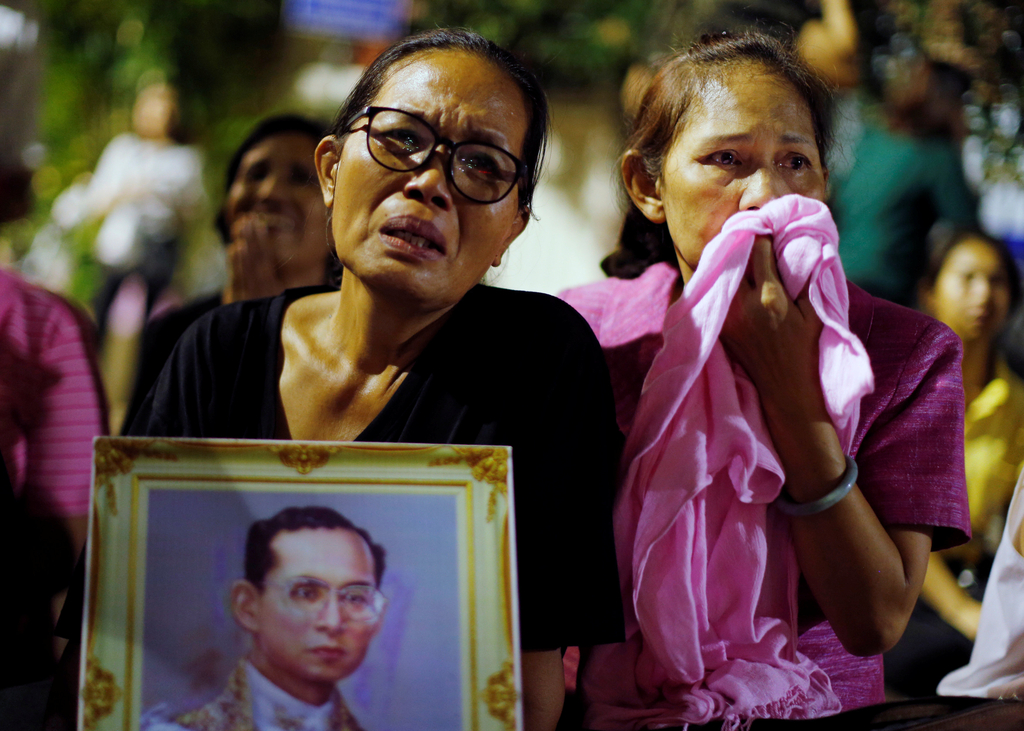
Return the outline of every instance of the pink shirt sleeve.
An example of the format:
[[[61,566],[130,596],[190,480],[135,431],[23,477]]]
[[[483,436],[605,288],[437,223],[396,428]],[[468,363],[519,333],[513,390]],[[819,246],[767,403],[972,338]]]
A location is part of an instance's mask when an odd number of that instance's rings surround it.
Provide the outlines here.
[[[27,284],[5,271],[0,279],[0,341],[5,352],[0,359],[0,444],[16,495],[22,499],[29,513],[44,516],[71,516],[87,514],[89,505],[93,437],[107,433],[106,409],[86,321],[70,304],[53,294]]]
[[[866,344],[876,373],[876,392],[862,401],[861,423],[855,440],[856,458],[861,471],[858,483],[883,525],[924,525],[934,527],[933,551],[965,542],[971,536],[964,473],[964,402],[960,361],[962,348],[956,335],[941,323],[886,303],[878,303]]]

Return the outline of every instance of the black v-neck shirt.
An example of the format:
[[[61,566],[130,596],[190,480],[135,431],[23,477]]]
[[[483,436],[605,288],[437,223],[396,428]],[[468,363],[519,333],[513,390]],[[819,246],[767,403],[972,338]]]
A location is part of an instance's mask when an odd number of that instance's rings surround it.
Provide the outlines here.
[[[623,623],[611,521],[614,482],[622,438],[615,421],[612,393],[602,351],[588,325],[569,305],[543,294],[503,290],[480,285],[469,291],[418,358],[388,403],[358,437],[359,441],[496,445],[512,446],[522,649],[534,650],[622,641]],[[301,297],[331,290],[325,286],[286,291],[277,297],[230,304],[207,313],[185,332],[128,430],[129,435],[271,439],[276,433],[281,325],[287,305]]]

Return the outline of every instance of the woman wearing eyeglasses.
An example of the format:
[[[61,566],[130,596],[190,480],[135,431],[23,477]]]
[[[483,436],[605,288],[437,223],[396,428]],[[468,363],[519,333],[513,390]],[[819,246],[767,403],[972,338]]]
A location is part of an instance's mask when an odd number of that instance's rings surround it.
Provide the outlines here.
[[[492,289],[478,284],[527,224],[546,133],[547,105],[536,79],[510,54],[469,31],[436,30],[396,43],[369,67],[341,110],[330,135],[318,145],[315,158],[334,245],[345,270],[340,292],[315,287],[288,291],[275,298],[233,304],[210,313],[185,334],[129,430],[134,435],[386,441],[509,445],[513,446],[525,728],[554,729],[564,696],[560,646],[621,641],[623,630],[610,520],[614,470],[620,444],[606,368],[598,345],[585,322],[569,306],[543,295]]]

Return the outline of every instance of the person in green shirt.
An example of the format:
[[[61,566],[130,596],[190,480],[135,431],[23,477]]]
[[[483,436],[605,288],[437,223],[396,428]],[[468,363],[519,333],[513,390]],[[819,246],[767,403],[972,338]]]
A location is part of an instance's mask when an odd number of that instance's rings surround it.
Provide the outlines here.
[[[846,174],[833,177],[831,207],[840,235],[840,253],[847,278],[874,295],[908,306],[915,305],[917,284],[925,269],[928,232],[939,219],[968,228],[976,224],[977,199],[964,180],[959,143],[963,136],[962,96],[968,82],[961,72],[948,65],[920,59],[905,70],[904,79],[890,84],[886,91],[885,125],[867,123],[853,150],[854,161]]]

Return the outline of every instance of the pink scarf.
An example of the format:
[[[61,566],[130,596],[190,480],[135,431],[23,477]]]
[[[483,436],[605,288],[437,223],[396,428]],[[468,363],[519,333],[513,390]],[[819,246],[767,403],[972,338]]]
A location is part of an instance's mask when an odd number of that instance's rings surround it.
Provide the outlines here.
[[[615,510],[616,539],[626,616],[626,643],[593,647],[581,677],[587,728],[612,730],[697,724],[723,718],[725,729],[743,728],[749,718],[813,718],[841,710],[826,673],[797,651],[797,565],[786,518],[768,506],[782,490],[785,477],[761,413],[758,393],[741,369],[730,361],[718,339],[727,311],[746,269],[755,235],[772,235],[781,279],[794,299],[809,283],[809,299],[824,325],[819,341],[821,382],[826,403],[844,450],[849,450],[859,417],[860,399],[874,387],[866,348],[848,328],[848,292],[837,252],[837,231],[827,208],[819,202],[793,195],[773,201],[760,210],[735,214],[703,251],[699,267],[664,320],[664,345],[648,373],[622,463],[628,467]]]

